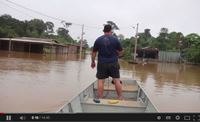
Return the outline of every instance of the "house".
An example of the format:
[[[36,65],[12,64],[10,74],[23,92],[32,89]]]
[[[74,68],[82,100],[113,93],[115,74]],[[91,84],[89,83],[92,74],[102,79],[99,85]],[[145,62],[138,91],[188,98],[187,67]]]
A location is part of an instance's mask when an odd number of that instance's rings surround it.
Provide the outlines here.
[[[26,37],[19,37],[17,38],[0,38],[0,50],[16,51],[36,53],[48,53],[59,54],[74,53],[78,53],[79,51],[80,45],[70,44],[65,44],[67,45],[57,43],[57,42],[51,39],[34,38]],[[83,49],[85,49],[84,47]]]

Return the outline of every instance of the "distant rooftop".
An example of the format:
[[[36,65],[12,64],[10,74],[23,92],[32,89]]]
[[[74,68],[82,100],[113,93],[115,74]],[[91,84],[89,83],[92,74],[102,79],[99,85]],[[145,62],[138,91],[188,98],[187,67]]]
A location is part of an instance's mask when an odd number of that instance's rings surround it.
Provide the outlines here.
[[[17,38],[0,38],[0,40],[5,40],[9,41],[11,39],[11,41],[23,42],[38,43],[46,44],[57,45],[62,45],[60,44],[59,44],[53,41],[53,39],[49,39],[37,38],[23,37],[15,37]]]
[[[63,44],[55,43],[57,42],[52,39],[37,38],[25,37],[14,37],[16,38],[0,38],[0,40],[10,41],[9,40],[11,39],[11,41],[20,42],[36,43],[45,44],[54,45],[65,46],[69,45],[76,46],[81,46],[78,44]],[[84,46],[83,48],[85,48]]]

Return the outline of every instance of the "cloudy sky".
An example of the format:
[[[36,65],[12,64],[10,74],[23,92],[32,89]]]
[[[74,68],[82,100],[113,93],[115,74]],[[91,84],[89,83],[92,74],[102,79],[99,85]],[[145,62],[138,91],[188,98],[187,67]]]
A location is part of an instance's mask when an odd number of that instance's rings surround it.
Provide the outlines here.
[[[90,46],[94,43],[95,39],[102,34],[102,26],[106,21],[110,20],[114,22],[118,25],[120,29],[117,33],[125,35],[125,37],[129,37],[135,34],[135,30],[131,27],[139,23],[139,31],[142,32],[146,28],[150,28],[153,36],[157,36],[161,27],[165,27],[169,29],[170,32],[175,31],[182,32],[186,35],[193,32],[200,34],[200,0],[9,0],[18,4],[53,17],[70,22],[74,23],[70,28],[70,33],[75,40],[81,35],[81,24],[85,25],[84,33],[85,32],[84,38],[87,39]],[[15,5],[5,0],[0,0],[0,15],[5,14],[9,14],[18,19],[23,20],[29,20],[35,18],[43,19],[45,21],[51,21],[55,24],[56,28],[62,26],[59,20],[56,20],[30,11],[21,7]]]

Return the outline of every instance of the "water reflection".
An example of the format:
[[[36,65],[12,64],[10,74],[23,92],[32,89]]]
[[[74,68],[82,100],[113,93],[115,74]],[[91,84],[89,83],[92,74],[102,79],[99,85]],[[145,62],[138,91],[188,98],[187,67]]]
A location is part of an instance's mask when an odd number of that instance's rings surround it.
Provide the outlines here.
[[[79,93],[95,80],[96,69],[90,69],[90,55],[82,55],[80,60],[79,55],[72,54],[64,55],[36,54],[30,53],[13,52],[9,53],[5,51],[0,51],[0,110],[3,112],[55,112],[56,110],[67,102],[71,100]],[[135,65],[129,64],[120,60],[121,68],[120,72],[122,77],[131,77],[140,81],[150,96],[153,102],[161,112],[200,112],[200,74],[199,76],[200,67],[191,65],[169,64],[163,63],[139,64]]]
[[[79,60],[79,55],[74,54],[64,55],[51,55],[33,54],[17,52],[13,52],[9,53],[1,50],[0,55],[0,109],[3,112],[54,112],[67,102],[76,96],[80,91],[84,89],[95,80],[95,69],[90,69],[90,56],[83,55],[81,60]],[[90,77],[84,77],[89,76]]]
[[[199,73],[200,71],[200,67],[191,65],[176,64],[168,63],[151,63],[143,65],[144,64],[137,64],[135,65],[129,64],[123,61],[121,61],[122,70],[122,74],[129,74],[129,77],[133,77],[135,79],[141,81],[141,82],[143,86],[151,97],[153,102],[161,112],[199,112],[200,110],[200,103],[199,105],[200,97],[200,77]]]

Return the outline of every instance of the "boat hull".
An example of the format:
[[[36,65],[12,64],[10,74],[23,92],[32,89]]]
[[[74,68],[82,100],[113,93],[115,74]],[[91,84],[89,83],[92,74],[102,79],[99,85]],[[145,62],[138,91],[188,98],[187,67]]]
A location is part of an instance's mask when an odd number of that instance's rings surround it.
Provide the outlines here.
[[[60,113],[125,113],[129,112],[133,113],[152,112],[158,112],[158,110],[149,98],[149,97],[138,81],[133,80],[129,79],[123,79],[123,86],[124,84],[123,91],[123,97],[126,99],[121,101],[121,100],[116,104],[109,104],[109,102],[108,101],[117,98],[116,93],[114,87],[112,86],[105,88],[104,94],[104,98],[100,99],[100,103],[95,103],[92,99],[96,98],[97,90],[97,81],[94,82],[71,101],[60,108],[57,112]],[[110,81],[106,81],[104,84],[112,82]],[[132,87],[129,86],[133,85],[132,86]]]

